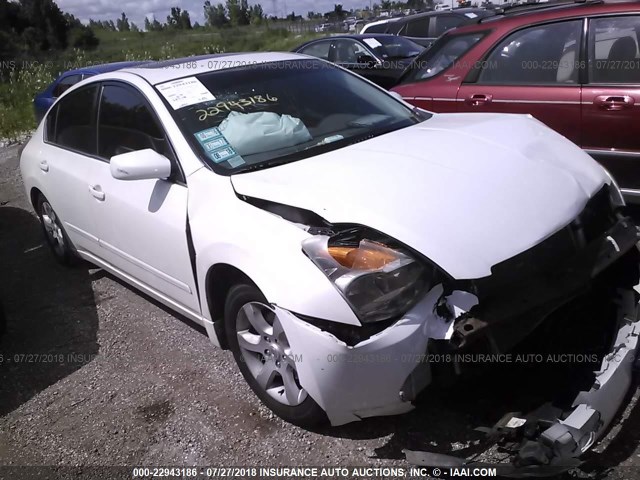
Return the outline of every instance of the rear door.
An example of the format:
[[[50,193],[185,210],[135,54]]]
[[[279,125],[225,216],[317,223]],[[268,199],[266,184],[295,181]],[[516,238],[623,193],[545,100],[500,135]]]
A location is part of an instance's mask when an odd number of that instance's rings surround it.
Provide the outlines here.
[[[458,92],[457,100],[458,110],[472,112],[493,112],[531,114],[577,144],[581,142],[580,123],[580,112],[581,91],[579,80],[581,66],[579,54],[584,20],[570,20],[526,27],[510,34],[497,44],[482,63],[465,79]]]
[[[45,195],[60,218],[70,239],[78,250],[93,252],[98,248],[95,220],[90,209],[90,200],[88,174],[91,165],[96,155],[96,108],[98,84],[91,84],[69,93],[56,104],[46,117],[45,141],[41,153],[40,169],[46,178],[45,184],[47,188]]]
[[[589,19],[588,50],[588,82],[583,88],[582,118],[584,135],[583,140],[583,147],[612,173],[626,193],[640,196],[640,58],[638,44],[640,37],[640,14],[632,15],[595,18]]]

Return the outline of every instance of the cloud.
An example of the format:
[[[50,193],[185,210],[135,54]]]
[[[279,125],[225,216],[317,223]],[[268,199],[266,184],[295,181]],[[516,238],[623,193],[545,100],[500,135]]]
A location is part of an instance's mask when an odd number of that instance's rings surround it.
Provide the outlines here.
[[[145,17],[154,17],[160,21],[164,22],[171,8],[176,6],[188,11],[193,22],[197,21],[202,24],[204,20],[203,6],[205,0],[127,0],[116,2],[112,0],[93,0],[89,3],[85,0],[57,0],[58,6],[65,12],[69,12],[85,23],[90,19],[99,20],[116,20],[124,11],[130,20],[142,27]],[[370,4],[372,0],[265,0],[260,2],[267,15],[277,14],[281,16],[294,12],[305,17],[308,11],[323,12],[332,11],[335,3],[341,3],[344,9],[360,8]],[[222,0],[211,0],[211,4],[226,3]],[[250,0],[250,4],[258,3]]]

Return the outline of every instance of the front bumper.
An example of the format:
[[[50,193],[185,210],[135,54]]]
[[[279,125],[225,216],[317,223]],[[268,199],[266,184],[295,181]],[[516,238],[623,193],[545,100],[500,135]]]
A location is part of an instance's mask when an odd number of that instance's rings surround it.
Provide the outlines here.
[[[449,327],[432,310],[443,290],[440,285],[430,291],[422,300],[401,319],[387,329],[353,346],[349,346],[331,334],[300,319],[291,312],[275,306],[275,312],[283,325],[295,359],[300,383],[314,400],[324,409],[332,425],[339,425],[358,420],[364,417],[390,415],[404,413],[414,409],[410,400],[403,400],[403,389],[422,390],[430,381],[429,365],[425,362],[427,342],[430,338],[444,338]]]

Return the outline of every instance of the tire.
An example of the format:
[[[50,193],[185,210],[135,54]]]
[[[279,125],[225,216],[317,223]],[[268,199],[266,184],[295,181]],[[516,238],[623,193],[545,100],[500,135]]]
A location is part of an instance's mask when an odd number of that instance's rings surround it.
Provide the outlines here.
[[[59,217],[53,209],[51,205],[44,195],[39,194],[36,206],[36,211],[40,221],[46,241],[55,257],[58,262],[64,265],[73,265],[77,263],[78,258]]]
[[[327,421],[326,414],[299,384],[294,359],[286,353],[291,353],[285,333],[282,329],[279,321],[260,290],[252,285],[241,284],[232,287],[227,296],[225,304],[225,332],[228,344],[242,374],[253,391],[268,408],[285,421],[304,428],[310,428]]]

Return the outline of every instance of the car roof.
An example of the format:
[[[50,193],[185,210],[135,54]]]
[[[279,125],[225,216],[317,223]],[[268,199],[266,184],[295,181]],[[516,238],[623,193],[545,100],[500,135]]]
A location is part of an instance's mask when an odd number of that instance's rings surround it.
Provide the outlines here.
[[[62,74],[64,75],[83,74],[88,73],[97,74],[106,73],[126,68],[129,68],[151,63],[151,61],[123,61],[119,62],[115,62],[103,64],[91,65],[75,69],[68,70]]]
[[[402,17],[399,19],[406,20],[412,20],[416,18],[420,18],[434,16],[439,16],[455,14],[460,15],[465,15],[469,13],[473,13],[479,15],[493,15],[493,11],[482,8],[468,7],[463,8],[458,8],[446,10],[436,11],[431,11],[419,13]]]
[[[631,11],[640,12],[640,2],[622,1],[618,2],[592,1],[586,1],[580,2],[571,1],[554,3],[532,4],[528,9],[524,6],[506,10],[494,16],[484,18],[478,23],[462,26],[455,29],[455,34],[485,30],[490,27],[508,30],[524,25],[559,19],[566,19],[588,15],[616,13],[625,13]]]
[[[391,39],[397,39],[398,35],[382,33],[369,33],[365,32],[360,34],[345,34],[331,35],[324,37],[317,38],[304,43],[295,48],[293,51],[297,51],[301,48],[310,44],[320,41],[330,40],[337,39],[347,39],[360,40],[372,38],[377,38],[388,37]]]
[[[143,64],[133,68],[126,68],[121,71],[133,74],[143,78],[153,85],[181,78],[193,76],[212,71],[218,71],[233,68],[258,64],[290,60],[307,59],[311,57],[293,53],[263,52],[253,53],[230,53],[195,56]]]

